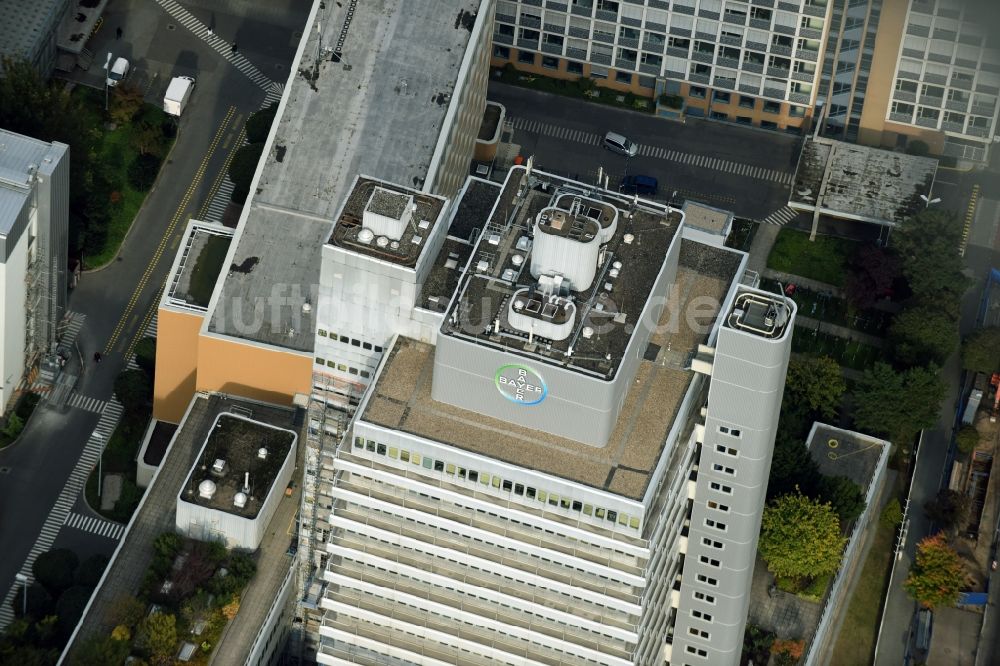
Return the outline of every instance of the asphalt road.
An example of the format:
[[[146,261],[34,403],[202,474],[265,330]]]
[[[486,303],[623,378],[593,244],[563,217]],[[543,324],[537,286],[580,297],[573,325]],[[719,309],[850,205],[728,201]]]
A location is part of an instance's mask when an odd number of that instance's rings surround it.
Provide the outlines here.
[[[161,104],[163,91],[172,75],[194,75],[199,83],[179,123],[178,137],[157,182],[136,219],[116,261],[101,270],[85,273],[69,300],[69,310],[87,317],[77,339],[86,365],[75,392],[105,401],[112,396],[113,382],[151,315],[189,218],[195,215],[223,176],[226,159],[236,147],[243,120],[263,103],[267,86],[259,85],[151,0],[111,0],[102,29],[88,46],[96,54],[126,55],[132,62],[132,78],[145,89],[148,102]],[[97,422],[99,414],[71,407],[57,410],[42,403],[17,443],[0,454],[0,521],[0,601],[10,588]],[[266,3],[265,9],[245,0],[191,3],[190,10],[201,22],[214,21],[216,34],[240,41],[239,53],[261,71],[284,83],[310,3],[306,0],[283,0]],[[78,545],[84,552],[103,552],[107,538],[64,526],[55,542]],[[103,56],[97,56],[89,71],[75,73],[72,78],[80,84],[103,86]],[[104,350],[106,359],[98,366],[89,361],[94,351]],[[116,39],[116,27],[122,27],[123,39]],[[212,4],[214,15],[202,8]],[[74,509],[82,513],[80,501]]]
[[[692,199],[732,211],[739,217],[763,219],[787,204],[790,178],[794,171],[802,138],[793,135],[705,120],[689,119],[684,123],[658,118],[647,113],[627,110],[491,81],[487,99],[503,104],[514,125],[514,142],[520,144],[522,156],[535,156],[535,164],[559,174],[569,174],[587,182],[596,182],[598,167],[610,174],[609,184],[613,189],[625,174],[641,174],[656,177],[659,182],[659,199],[668,200],[674,190],[678,191],[678,199]],[[600,139],[608,130],[624,134],[641,146],[639,154],[632,158],[611,153],[600,146]]]

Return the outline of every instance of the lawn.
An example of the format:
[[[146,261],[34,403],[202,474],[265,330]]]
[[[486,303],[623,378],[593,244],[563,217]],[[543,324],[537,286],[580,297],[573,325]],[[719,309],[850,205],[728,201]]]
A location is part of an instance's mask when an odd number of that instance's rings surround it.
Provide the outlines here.
[[[803,327],[796,327],[793,337],[792,352],[831,356],[839,365],[861,371],[871,367],[876,362],[882,359],[882,351],[877,348],[861,343]]]
[[[134,123],[120,125],[113,130],[106,127],[103,114],[104,94],[102,90],[79,86],[73,90],[73,95],[81,97],[85,102],[84,106],[90,113],[90,123],[99,131],[99,143],[96,160],[105,168],[110,181],[114,184],[113,202],[109,202],[110,217],[103,245],[99,250],[92,250],[85,258],[86,268],[91,269],[105,265],[114,259],[148,193],[134,188],[129,182],[128,167],[139,154],[133,139],[133,129],[144,121],[159,128],[169,119],[160,108],[150,104],[145,105]],[[167,155],[174,139],[163,135],[158,151],[160,155]]]
[[[808,233],[784,227],[779,233],[774,246],[768,258],[768,268],[837,286],[843,286],[847,264],[858,242],[829,236],[817,236],[816,241],[810,241]]]
[[[575,80],[553,78],[539,74],[518,70],[511,63],[501,70],[501,81],[509,84],[555,94],[579,98],[587,101],[651,113],[655,112],[654,100],[629,93],[624,93],[598,86],[594,87],[591,79],[582,78]]]
[[[829,663],[833,666],[854,666],[858,664],[872,664],[874,657],[873,653],[880,621],[884,595],[891,567],[895,528],[879,524],[849,604]]]

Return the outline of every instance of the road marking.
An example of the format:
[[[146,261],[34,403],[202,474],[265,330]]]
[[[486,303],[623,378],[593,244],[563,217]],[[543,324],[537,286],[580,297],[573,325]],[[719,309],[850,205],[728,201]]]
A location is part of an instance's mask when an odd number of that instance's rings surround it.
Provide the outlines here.
[[[761,223],[782,226],[786,224],[798,215],[799,212],[786,205],[771,214],[763,220],[761,220]]]
[[[198,213],[198,219],[202,221],[215,221],[220,222],[231,198],[234,187],[232,182],[228,177],[228,170],[236,153],[246,142],[245,123],[239,132],[237,140],[227,156],[222,168],[216,178],[204,203]],[[216,216],[210,220],[205,218],[211,208]],[[223,199],[219,201],[216,200],[219,194],[224,191]]]
[[[964,257],[967,248],[971,227],[974,221],[976,208],[980,189],[978,184],[975,184],[971,195],[967,209],[963,227],[962,236],[959,249],[960,256]]]
[[[77,393],[73,393],[68,401],[69,406],[100,414],[107,407],[107,402],[98,398],[87,396]]]
[[[73,470],[39,531],[39,535],[20,569],[19,573],[27,577],[30,583],[33,579],[32,565],[40,554],[50,550],[73,505],[83,488],[86,481],[110,435],[116,426],[123,411],[122,405],[112,398],[108,403]],[[0,608],[0,629],[4,628],[14,619],[11,604],[20,588],[20,584],[14,583],[8,591]]]
[[[141,277],[128,303],[105,348],[104,353],[109,353],[114,348],[125,328],[125,322],[129,320],[147,283],[151,277],[178,224],[186,213],[187,207],[196,190],[200,186],[209,162],[219,143],[236,110],[236,106],[231,106],[219,127],[188,188],[169,224],[145,271]]]
[[[133,358],[135,348],[139,340],[146,336],[151,322],[158,312],[159,301],[161,296],[164,285],[161,285],[154,295],[152,303],[144,318],[141,326],[137,328],[132,340],[126,352],[125,357],[129,359]],[[155,337],[155,329],[154,334],[148,337]]]
[[[125,525],[92,516],[88,516],[72,512],[66,518],[65,526],[92,533],[104,537],[118,541],[125,529]]]

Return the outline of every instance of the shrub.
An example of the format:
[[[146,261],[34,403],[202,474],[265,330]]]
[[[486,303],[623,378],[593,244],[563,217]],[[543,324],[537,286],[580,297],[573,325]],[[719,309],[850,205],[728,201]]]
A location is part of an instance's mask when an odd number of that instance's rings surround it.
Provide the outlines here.
[[[96,554],[83,561],[78,568],[75,575],[75,580],[77,585],[86,587],[91,589],[96,588],[99,581],[109,561],[107,556],[100,554]]]
[[[865,499],[860,487],[854,482],[845,476],[823,476],[819,482],[818,494],[821,500],[829,503],[837,513],[842,523],[847,524],[854,520],[865,510]]]
[[[128,165],[127,175],[129,183],[135,190],[142,192],[148,191],[154,183],[160,168],[162,162],[162,158],[152,153],[141,153]]]
[[[16,413],[11,413],[8,417],[7,422],[3,430],[3,435],[10,441],[18,437],[23,430],[24,426],[24,420]]]
[[[114,383],[114,392],[127,413],[145,410],[152,401],[152,384],[144,371],[138,370],[127,370],[119,374]]]
[[[66,639],[70,636],[83,614],[85,608],[93,592],[92,588],[77,585],[69,588],[60,596],[56,604],[56,614],[58,618],[57,626],[59,635]]]
[[[961,428],[955,437],[957,449],[964,454],[970,453],[974,450],[980,439],[977,429],[973,426],[967,426]]]
[[[144,615],[146,609],[144,604],[137,598],[127,595],[121,595],[114,600],[111,605],[108,612],[109,618],[115,625],[121,625],[129,628],[133,628],[137,625]]]
[[[800,592],[798,596],[816,602],[820,602],[825,594],[831,578],[831,574],[824,574],[813,578]]]
[[[268,107],[251,114],[245,124],[246,137],[248,142],[252,144],[265,142],[276,115],[278,106],[278,102],[274,102]]]
[[[880,517],[880,523],[885,527],[890,528],[894,528],[902,522],[903,518],[903,512],[899,500],[893,497],[887,504]]]
[[[75,553],[67,549],[54,549],[41,554],[35,561],[32,568],[35,579],[52,595],[56,596],[73,585],[75,572],[79,563],[79,559]]]
[[[680,109],[683,105],[683,96],[668,94],[665,93],[660,95],[659,102],[662,105],[672,109]]]
[[[135,350],[136,364],[149,376],[151,380],[154,378],[156,354],[156,339],[152,337],[144,337],[136,345]]]
[[[127,642],[115,640],[111,637],[94,634],[81,643],[75,664],[100,664],[110,666],[116,666],[123,664],[129,653],[129,646]]]
[[[53,598],[40,583],[34,583],[27,587],[27,616],[38,619],[43,618],[52,613],[53,607]],[[16,617],[21,617],[24,609],[24,586],[18,583],[16,595],[11,602],[11,605]]]
[[[177,640],[176,621],[174,614],[153,613],[141,621],[138,626],[135,639],[135,647],[146,655],[157,660],[173,655]]]

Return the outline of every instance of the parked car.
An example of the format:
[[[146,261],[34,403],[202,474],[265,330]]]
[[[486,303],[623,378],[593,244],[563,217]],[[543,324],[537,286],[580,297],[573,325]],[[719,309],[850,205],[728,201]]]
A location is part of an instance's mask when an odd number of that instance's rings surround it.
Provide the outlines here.
[[[111,87],[117,86],[120,82],[126,78],[130,70],[130,63],[125,57],[118,57],[108,72],[107,77],[106,84]]]
[[[658,182],[656,178],[650,176],[635,174],[637,175],[628,175],[622,178],[619,191],[626,194],[636,194],[646,196],[653,196],[657,194],[658,188]]]
[[[633,158],[637,153],[638,145],[627,138],[623,135],[613,132],[607,132],[604,138],[603,144],[605,148],[619,154],[626,155]]]

